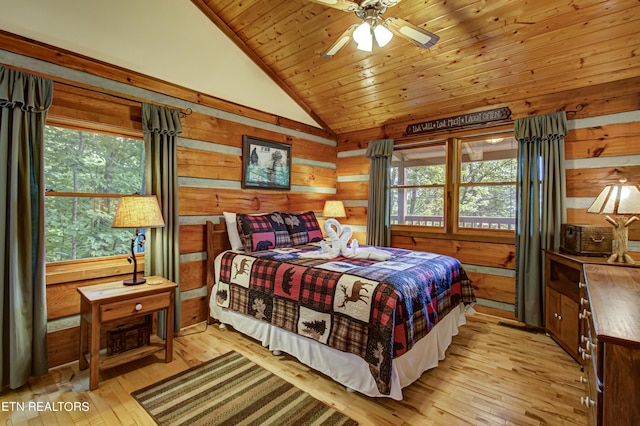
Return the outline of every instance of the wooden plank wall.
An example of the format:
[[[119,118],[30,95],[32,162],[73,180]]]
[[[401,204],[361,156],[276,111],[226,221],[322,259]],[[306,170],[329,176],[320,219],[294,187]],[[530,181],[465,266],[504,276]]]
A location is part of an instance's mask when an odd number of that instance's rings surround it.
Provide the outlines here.
[[[191,108],[195,111],[182,119],[183,131],[178,140],[178,156],[180,232],[181,327],[207,320],[208,315],[206,277],[205,221],[221,222],[223,211],[251,213],[277,211],[312,211],[321,213],[325,199],[334,199],[336,188],[336,141],[325,131],[262,112],[208,98],[201,94],[125,70],[35,43],[27,43],[23,40],[0,32],[0,54],[5,47],[19,56],[2,61],[5,65],[54,79],[54,101],[48,115],[48,124],[83,128],[90,127],[104,132],[142,138],[140,101],[147,101],[181,109]],[[78,287],[123,279],[131,274],[132,269],[124,257],[59,263],[47,265],[47,288],[49,347],[49,365],[54,366],[76,360],[78,356],[79,302]],[[245,190],[241,188],[242,135],[247,135],[292,145],[292,191]],[[47,60],[60,67],[24,66],[31,63],[28,58]],[[72,68],[93,74],[86,82]],[[142,272],[144,263],[140,259],[138,269]],[[113,80],[125,83],[114,85]],[[123,255],[127,247],[123,243]],[[99,89],[93,86],[98,81]]]
[[[221,119],[196,112],[183,120],[183,132],[179,140],[178,156],[180,229],[181,277],[181,291],[189,298],[182,303],[182,327],[205,320],[208,314],[206,284],[206,221],[220,222],[224,211],[246,213],[281,211],[313,211],[320,214],[325,200],[335,196],[336,170],[335,159],[336,153],[335,142],[314,137],[295,136],[245,124]],[[242,166],[242,138],[244,134],[292,145],[292,191],[241,190]]]
[[[572,129],[565,140],[565,146],[567,197],[567,222],[577,224],[589,224],[609,227],[603,216],[585,212],[606,184],[617,184],[621,178],[626,178],[629,183],[640,184],[640,111],[631,112],[601,116],[572,122]],[[640,261],[640,223],[636,222],[629,228],[629,250],[633,258]]]
[[[640,111],[621,113],[569,120],[570,129],[565,140],[565,151],[567,190],[567,223],[608,225],[602,216],[585,213],[588,208],[605,184],[617,182],[620,177],[625,177],[631,182],[640,183],[640,146],[637,142],[640,138]],[[440,239],[430,236],[413,235],[392,231],[392,246],[410,249],[424,250],[449,255],[460,259],[468,273],[479,301],[475,308],[479,311],[507,318],[515,318],[515,243],[476,241],[472,238]],[[349,217],[345,220],[354,226],[363,240],[366,233],[366,226],[369,161],[364,155],[368,141],[389,137],[388,128],[340,135],[338,140],[337,179],[337,198],[344,201]],[[640,223],[636,222],[630,228],[630,248],[633,258],[640,259]],[[625,102],[624,109],[629,108],[629,102]]]

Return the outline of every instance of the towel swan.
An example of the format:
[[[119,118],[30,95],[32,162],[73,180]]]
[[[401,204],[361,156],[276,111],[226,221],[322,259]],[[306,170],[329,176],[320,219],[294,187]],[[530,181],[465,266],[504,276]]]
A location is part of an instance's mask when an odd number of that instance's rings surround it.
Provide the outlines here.
[[[376,249],[372,247],[360,248],[357,240],[353,239],[349,247],[349,241],[353,234],[351,227],[347,226],[343,226],[335,219],[327,219],[324,224],[324,228],[325,232],[329,238],[331,244],[330,246],[325,242],[321,240],[321,250],[312,252],[302,253],[300,257],[310,258],[331,259],[341,255],[347,258],[369,259],[382,261],[390,258],[391,254],[385,251]]]

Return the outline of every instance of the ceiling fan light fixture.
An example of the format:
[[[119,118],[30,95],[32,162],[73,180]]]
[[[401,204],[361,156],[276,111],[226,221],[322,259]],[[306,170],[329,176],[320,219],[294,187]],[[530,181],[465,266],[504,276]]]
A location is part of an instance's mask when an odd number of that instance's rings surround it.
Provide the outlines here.
[[[373,52],[374,37],[377,47],[385,47],[392,39],[394,35],[410,42],[423,49],[428,49],[436,44],[440,40],[439,36],[421,27],[395,16],[384,18],[383,16],[389,7],[396,5],[401,0],[307,0],[312,2],[323,4],[347,12],[353,12],[361,21],[350,26],[344,32],[328,49],[321,57],[326,58],[331,58],[342,48],[347,44],[345,36],[352,37],[356,44],[358,49],[369,52]]]
[[[383,25],[377,25],[374,29],[374,33],[376,41],[379,47],[383,47],[387,45],[391,40],[393,38],[393,34]]]

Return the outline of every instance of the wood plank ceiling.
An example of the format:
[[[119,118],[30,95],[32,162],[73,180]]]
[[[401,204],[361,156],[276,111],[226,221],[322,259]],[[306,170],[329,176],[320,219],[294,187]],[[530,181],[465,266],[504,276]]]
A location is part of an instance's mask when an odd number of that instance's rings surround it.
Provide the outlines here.
[[[516,117],[536,113],[530,100],[537,97],[622,80],[637,83],[640,77],[640,0],[510,0],[428,0],[404,0],[386,12],[385,17],[397,16],[439,35],[440,41],[431,49],[422,49],[396,36],[384,49],[375,46],[372,53],[358,51],[352,41],[331,59],[321,59],[321,55],[347,27],[360,21],[356,15],[305,0],[191,0],[194,4],[225,32],[308,112],[334,133],[340,134],[394,124],[436,118],[495,107],[510,106]],[[575,104],[561,106],[573,110]]]

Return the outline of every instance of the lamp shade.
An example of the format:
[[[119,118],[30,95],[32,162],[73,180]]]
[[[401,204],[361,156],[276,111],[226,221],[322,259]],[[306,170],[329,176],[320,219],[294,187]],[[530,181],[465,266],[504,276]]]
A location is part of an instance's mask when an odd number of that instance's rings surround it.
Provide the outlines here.
[[[323,217],[337,218],[341,218],[346,217],[346,213],[343,202],[338,200],[329,200],[325,202],[323,210]]]
[[[377,25],[374,29],[374,33],[377,44],[381,47],[386,46],[390,42],[393,37],[393,33],[384,26],[382,25]]]
[[[132,195],[121,197],[114,219],[112,226],[114,228],[153,228],[164,227],[165,225],[158,203],[157,199],[155,195]]]
[[[631,215],[640,214],[640,187],[637,185],[626,184],[626,179],[619,184],[606,186],[587,210],[588,213],[619,215]]]

